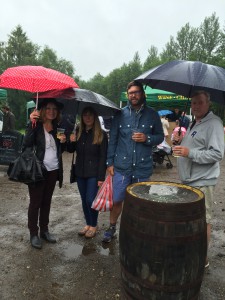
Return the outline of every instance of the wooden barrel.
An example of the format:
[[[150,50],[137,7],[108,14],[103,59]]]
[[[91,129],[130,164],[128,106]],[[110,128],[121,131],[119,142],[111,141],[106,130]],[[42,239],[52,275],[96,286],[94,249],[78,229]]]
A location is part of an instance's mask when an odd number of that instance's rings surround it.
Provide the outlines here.
[[[128,299],[169,300],[181,300],[198,299],[200,289],[204,273],[204,269],[207,252],[207,235],[205,213],[205,204],[204,195],[200,190],[182,184],[166,182],[143,182],[133,184],[128,186],[121,219],[119,240],[120,248],[120,255],[121,275],[126,297]]]

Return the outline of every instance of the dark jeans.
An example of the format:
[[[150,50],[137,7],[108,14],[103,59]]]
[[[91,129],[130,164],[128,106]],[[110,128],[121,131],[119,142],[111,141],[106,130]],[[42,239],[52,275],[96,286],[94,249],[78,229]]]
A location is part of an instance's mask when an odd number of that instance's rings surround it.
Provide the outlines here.
[[[97,179],[96,177],[85,178],[77,177],[77,183],[80,194],[81,195],[82,203],[83,210],[86,222],[86,224],[93,227],[97,226],[98,213],[99,212],[91,208],[93,200],[94,200],[98,192]]]
[[[37,183],[37,184],[28,186],[30,198],[30,202],[28,210],[28,227],[30,231],[31,236],[38,235],[38,231],[40,226],[40,232],[42,233],[48,231],[49,217],[52,197],[56,183],[58,175],[58,169],[53,171],[48,171],[46,176],[46,180]],[[38,218],[39,220],[39,228],[38,225]]]

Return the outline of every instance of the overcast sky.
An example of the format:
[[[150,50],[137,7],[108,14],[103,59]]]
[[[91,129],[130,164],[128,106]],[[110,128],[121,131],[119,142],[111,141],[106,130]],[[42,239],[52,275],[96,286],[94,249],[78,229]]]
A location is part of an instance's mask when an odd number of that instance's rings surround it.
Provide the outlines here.
[[[153,45],[157,47],[160,53],[171,36],[176,37],[177,32],[188,22],[195,27],[199,27],[205,17],[210,17],[214,11],[219,18],[222,29],[225,24],[225,0],[160,0],[154,1],[148,0],[46,0],[1,0],[0,41],[6,41],[8,36],[15,27],[20,24],[30,40],[40,46],[46,45],[55,50],[58,56],[72,62],[78,75],[85,80],[90,79],[98,72],[105,76],[114,69],[132,60],[136,51],[138,51],[142,62],[147,58],[149,48]]]

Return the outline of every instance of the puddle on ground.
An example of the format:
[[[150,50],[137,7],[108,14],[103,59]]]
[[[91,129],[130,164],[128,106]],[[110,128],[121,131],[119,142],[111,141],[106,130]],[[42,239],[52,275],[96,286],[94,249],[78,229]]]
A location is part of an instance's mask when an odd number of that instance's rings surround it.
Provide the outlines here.
[[[115,254],[114,249],[114,245],[112,244],[108,245],[100,245],[93,243],[88,243],[83,246],[78,244],[70,244],[68,247],[64,248],[64,254],[67,260],[71,260],[76,259],[80,256],[82,255],[84,256],[88,256],[96,253],[100,255],[106,256],[113,255]]]
[[[224,242],[225,240],[225,232],[222,230],[214,230],[213,229],[212,234],[215,238],[217,242],[219,240],[220,242]]]
[[[79,255],[81,255],[83,247],[83,246],[77,244],[73,244],[69,246],[65,249],[64,248],[64,253],[66,257],[68,260],[75,259],[79,257]]]

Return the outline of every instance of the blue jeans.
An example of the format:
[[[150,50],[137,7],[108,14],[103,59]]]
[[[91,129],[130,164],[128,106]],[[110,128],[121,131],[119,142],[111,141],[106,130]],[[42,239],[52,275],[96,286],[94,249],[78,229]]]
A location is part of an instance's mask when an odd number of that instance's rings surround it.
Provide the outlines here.
[[[88,226],[95,227],[97,226],[98,213],[99,212],[91,208],[93,202],[98,192],[97,179],[96,177],[85,178],[77,177],[77,183],[80,195],[81,195],[82,205],[86,223]]]

